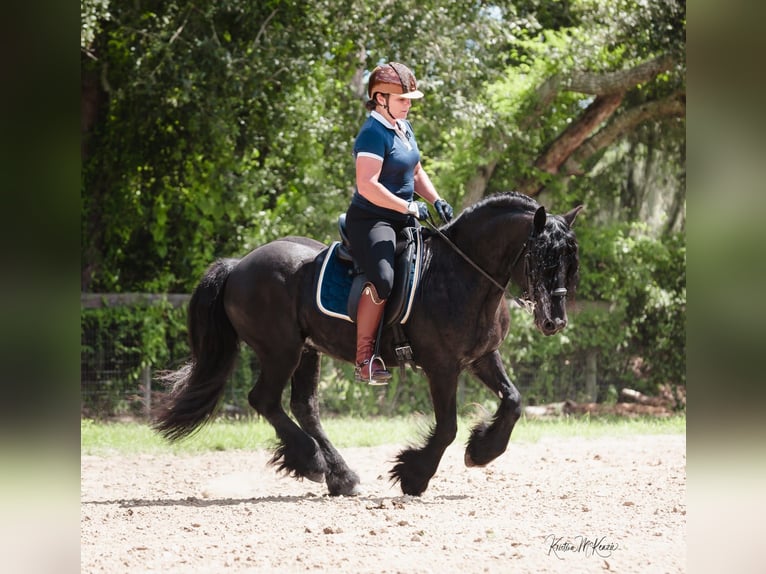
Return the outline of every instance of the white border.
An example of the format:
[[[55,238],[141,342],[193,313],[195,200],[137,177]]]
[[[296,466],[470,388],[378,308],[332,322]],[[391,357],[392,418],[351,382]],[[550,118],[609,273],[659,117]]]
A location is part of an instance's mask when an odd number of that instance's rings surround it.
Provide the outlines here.
[[[340,243],[339,241],[335,241],[330,246],[323,262],[318,281],[318,287],[316,290],[316,303],[321,312],[329,316],[345,320],[349,322],[353,323],[349,315],[340,314],[325,308],[322,304],[321,299],[321,294],[323,281],[326,268],[334,251]]]

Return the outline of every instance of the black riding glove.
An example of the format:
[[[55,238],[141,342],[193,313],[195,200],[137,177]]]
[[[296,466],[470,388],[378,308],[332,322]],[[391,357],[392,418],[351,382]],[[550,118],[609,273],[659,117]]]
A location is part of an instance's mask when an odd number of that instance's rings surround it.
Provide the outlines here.
[[[428,207],[424,202],[416,201],[411,201],[408,205],[408,213],[416,218],[421,221],[424,221],[428,219],[429,215]]]
[[[443,199],[439,199],[433,204],[438,214],[445,223],[449,223],[453,217],[453,209],[451,205]]]

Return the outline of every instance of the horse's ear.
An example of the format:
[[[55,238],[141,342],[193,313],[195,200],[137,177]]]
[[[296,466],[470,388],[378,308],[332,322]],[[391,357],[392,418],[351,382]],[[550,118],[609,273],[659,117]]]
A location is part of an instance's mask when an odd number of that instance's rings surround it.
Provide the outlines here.
[[[544,228],[546,223],[547,215],[544,206],[540,206],[535,213],[534,218],[533,224],[534,234],[539,234]]]
[[[572,226],[579,212],[583,209],[584,205],[579,205],[567,213],[562,216],[565,221],[570,228]]]

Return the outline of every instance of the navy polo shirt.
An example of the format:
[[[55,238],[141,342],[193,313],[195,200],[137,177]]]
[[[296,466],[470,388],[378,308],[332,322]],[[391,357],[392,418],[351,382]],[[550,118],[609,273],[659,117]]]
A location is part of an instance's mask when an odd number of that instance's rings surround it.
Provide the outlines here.
[[[398,136],[396,132],[378,112],[373,111],[363,125],[355,141],[353,151],[355,160],[359,155],[376,158],[383,161],[378,181],[392,193],[408,202],[412,200],[414,195],[414,170],[420,160],[420,155],[411,124],[405,120],[398,120],[398,124],[404,135],[404,139]],[[407,215],[374,205],[360,194],[356,187],[351,204],[385,217],[399,219],[408,217]]]

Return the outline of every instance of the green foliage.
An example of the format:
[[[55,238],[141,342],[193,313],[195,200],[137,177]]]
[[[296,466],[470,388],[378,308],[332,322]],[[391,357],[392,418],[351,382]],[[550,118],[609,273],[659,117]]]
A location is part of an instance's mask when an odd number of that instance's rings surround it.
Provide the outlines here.
[[[88,51],[100,29],[100,22],[108,20],[110,16],[108,10],[109,4],[109,0],[81,0],[81,50]]]
[[[90,57],[83,57],[83,73],[102,93],[100,114],[83,147],[83,286],[88,291],[189,291],[213,257],[237,255],[278,236],[294,233],[325,240],[334,236],[335,218],[347,205],[353,183],[351,145],[364,115],[363,96],[356,78],[361,63],[368,70],[381,61],[396,59],[409,63],[434,97],[413,112],[425,158],[438,157],[445,142],[440,128],[450,116],[465,121],[482,117],[484,109],[466,86],[480,86],[497,72],[508,33],[498,11],[451,1],[432,10],[418,2],[399,2],[384,9],[357,3],[318,0],[307,4],[282,1],[255,4],[237,1],[199,3],[192,6],[158,2],[103,5],[96,1],[84,2],[83,44]],[[458,189],[446,183],[444,196],[455,202]],[[451,99],[435,97],[439,93],[455,95]],[[385,36],[368,31],[386,29]]]
[[[408,369],[404,377],[392,365],[393,377],[388,385],[378,387],[355,382],[353,365],[336,361],[325,357],[322,368],[322,380],[319,391],[320,404],[323,412],[335,415],[344,415],[360,417],[383,416],[387,417],[408,415],[417,412],[432,412],[427,380],[423,376]]]
[[[272,239],[284,231],[279,217],[255,219],[259,211],[274,209],[281,194],[335,197],[342,184],[311,176],[309,167],[339,158],[339,153],[325,154],[331,139],[350,140],[350,135],[338,134],[323,102],[348,103],[348,98],[334,97],[332,80],[321,81],[325,62],[310,55],[323,52],[316,18],[290,3],[278,3],[280,8],[234,3],[205,3],[191,8],[166,3],[111,6],[111,19],[102,24],[103,34],[95,39],[92,49],[99,59],[84,63],[86,73],[98,74],[108,88],[108,113],[92,137],[84,163],[83,228],[85,255],[96,267],[86,280],[93,291],[188,291],[213,257],[242,253],[257,227],[256,239]],[[305,215],[321,222],[325,214],[316,210]],[[315,232],[313,225],[294,225],[301,232]],[[316,67],[319,71],[310,75],[299,72]],[[348,183],[348,167],[341,174]],[[324,175],[339,176],[337,169]],[[268,21],[268,35],[262,32]]]

